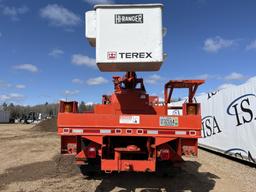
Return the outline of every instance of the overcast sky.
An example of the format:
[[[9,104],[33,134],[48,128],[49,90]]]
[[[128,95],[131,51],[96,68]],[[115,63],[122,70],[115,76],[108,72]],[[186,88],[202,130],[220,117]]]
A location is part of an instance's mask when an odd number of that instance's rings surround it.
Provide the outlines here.
[[[91,47],[85,38],[84,31],[84,13],[92,8],[94,3],[151,3],[156,1],[140,1],[82,0],[46,0],[42,1],[28,0],[0,0],[0,102],[12,102],[22,104],[37,104],[46,102],[55,102],[61,99],[75,100],[89,102],[101,102],[101,94],[109,94],[113,91],[112,76],[122,73],[103,73],[98,70],[95,64],[95,49]],[[210,92],[214,90],[244,83],[250,78],[255,76],[256,56],[256,0],[251,0],[173,0],[169,1],[157,1],[164,4],[164,25],[167,29],[167,34],[164,39],[164,51],[169,55],[159,72],[141,72],[137,74],[145,79],[146,88],[149,93],[162,97],[164,83],[171,79],[180,79],[201,78],[206,79],[206,83],[200,88],[198,93]],[[176,95],[182,97],[185,95]]]

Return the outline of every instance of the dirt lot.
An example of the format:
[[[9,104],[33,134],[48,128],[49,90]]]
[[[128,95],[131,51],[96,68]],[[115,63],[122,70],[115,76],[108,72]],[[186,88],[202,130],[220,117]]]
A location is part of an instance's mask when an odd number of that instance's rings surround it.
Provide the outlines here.
[[[8,125],[0,124],[0,191],[14,192],[15,191],[21,192],[70,191],[83,192],[102,191],[139,191],[146,192],[169,191],[198,191],[202,192],[211,191],[256,191],[256,169],[215,155],[202,150],[200,150],[198,159],[193,159],[186,162],[181,172],[174,177],[162,177],[147,173],[126,173],[105,175],[101,177],[88,178],[81,176],[75,165],[74,166],[72,157],[63,157],[59,155],[59,139],[54,131],[55,122],[49,122],[50,128],[43,124],[41,127],[33,128],[33,125]]]

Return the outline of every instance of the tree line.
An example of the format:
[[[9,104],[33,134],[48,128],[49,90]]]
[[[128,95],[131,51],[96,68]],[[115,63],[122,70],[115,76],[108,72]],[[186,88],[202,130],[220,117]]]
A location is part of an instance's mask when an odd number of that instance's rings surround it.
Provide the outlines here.
[[[58,113],[59,108],[59,104],[57,103],[49,103],[47,102],[43,104],[40,104],[32,106],[29,105],[25,106],[12,103],[7,104],[7,103],[4,102],[0,108],[5,111],[9,111],[10,113],[10,119],[18,119],[22,118],[27,117],[32,113],[37,114],[42,114],[43,117],[56,117]],[[92,111],[93,109],[93,105],[89,105],[87,104],[83,101],[81,101],[78,106],[79,112],[83,112]]]

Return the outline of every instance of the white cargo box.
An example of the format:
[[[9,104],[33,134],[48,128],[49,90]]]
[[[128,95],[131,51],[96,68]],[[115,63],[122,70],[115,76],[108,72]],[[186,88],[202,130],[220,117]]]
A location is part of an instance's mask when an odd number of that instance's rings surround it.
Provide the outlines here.
[[[95,11],[90,11],[86,12],[86,36],[92,46],[96,46],[96,63],[101,71],[155,71],[159,70],[163,61],[163,57],[162,8],[162,4],[122,4],[118,5],[95,5]]]

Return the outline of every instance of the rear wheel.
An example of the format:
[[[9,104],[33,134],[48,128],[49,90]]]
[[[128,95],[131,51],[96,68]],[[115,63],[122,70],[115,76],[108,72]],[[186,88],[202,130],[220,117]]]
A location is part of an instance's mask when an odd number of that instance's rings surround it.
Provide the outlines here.
[[[99,175],[101,171],[100,164],[100,159],[98,158],[94,159],[88,159],[86,163],[87,164],[81,165],[79,166],[80,170],[81,173],[85,176],[94,176]]]
[[[156,173],[158,176],[169,177],[173,177],[177,175],[181,172],[181,167],[177,166],[174,166],[173,162],[169,161],[158,161],[157,164],[156,169]]]
[[[97,172],[90,169],[92,168],[90,168],[86,165],[81,165],[79,166],[81,174],[84,176],[94,176],[96,173]]]

